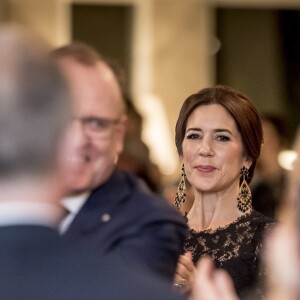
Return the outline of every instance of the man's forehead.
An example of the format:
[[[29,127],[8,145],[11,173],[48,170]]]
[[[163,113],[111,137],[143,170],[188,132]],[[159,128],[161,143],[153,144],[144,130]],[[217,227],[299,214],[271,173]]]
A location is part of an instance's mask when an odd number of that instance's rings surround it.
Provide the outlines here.
[[[116,110],[120,107],[120,110],[124,111],[124,107],[121,89],[113,71],[111,69],[105,62],[99,61],[93,65],[87,65],[77,61],[73,58],[68,57],[60,59],[59,63],[61,66],[69,82],[72,94],[77,105],[88,105],[88,102],[96,102],[93,104],[107,102],[107,105],[111,104],[114,105]]]

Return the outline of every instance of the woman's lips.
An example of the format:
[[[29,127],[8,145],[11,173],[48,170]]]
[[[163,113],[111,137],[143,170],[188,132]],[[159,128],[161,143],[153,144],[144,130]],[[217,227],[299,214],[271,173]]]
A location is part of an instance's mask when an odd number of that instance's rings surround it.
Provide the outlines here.
[[[206,173],[214,171],[216,168],[212,166],[208,165],[199,165],[196,167],[199,171],[204,172],[208,172]]]

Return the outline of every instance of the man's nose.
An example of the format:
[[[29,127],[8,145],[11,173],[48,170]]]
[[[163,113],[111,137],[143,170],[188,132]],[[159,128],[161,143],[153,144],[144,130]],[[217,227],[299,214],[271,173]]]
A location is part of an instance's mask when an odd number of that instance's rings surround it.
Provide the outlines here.
[[[89,136],[86,132],[82,123],[78,120],[73,120],[71,124],[70,123],[69,134],[71,140],[72,138],[72,144],[75,146],[85,146],[89,144],[90,140]]]

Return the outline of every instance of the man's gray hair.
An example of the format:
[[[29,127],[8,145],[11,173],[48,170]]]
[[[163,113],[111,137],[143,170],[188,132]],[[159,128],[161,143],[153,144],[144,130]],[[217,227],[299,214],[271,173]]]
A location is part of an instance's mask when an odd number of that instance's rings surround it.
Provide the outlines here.
[[[61,134],[65,127],[70,116],[69,94],[64,79],[55,63],[50,56],[50,48],[37,37],[22,29],[10,26],[2,26],[0,30],[0,177],[11,176],[18,174],[38,174],[52,168],[56,161],[58,144]]]

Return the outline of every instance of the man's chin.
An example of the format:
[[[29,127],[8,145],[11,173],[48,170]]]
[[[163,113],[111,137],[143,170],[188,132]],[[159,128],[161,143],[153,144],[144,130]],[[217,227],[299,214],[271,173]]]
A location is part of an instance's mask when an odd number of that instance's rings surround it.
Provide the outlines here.
[[[71,196],[80,194],[88,191],[92,189],[92,186],[91,181],[87,181],[89,182],[69,182],[66,187],[66,192],[68,196]]]
[[[91,189],[85,188],[87,189],[75,189],[69,192],[67,196],[76,196],[84,193],[90,190]]]

